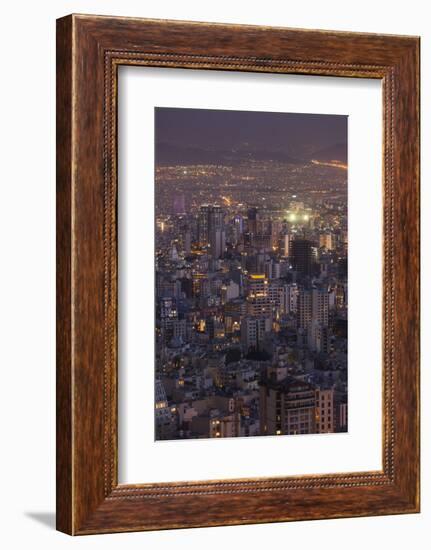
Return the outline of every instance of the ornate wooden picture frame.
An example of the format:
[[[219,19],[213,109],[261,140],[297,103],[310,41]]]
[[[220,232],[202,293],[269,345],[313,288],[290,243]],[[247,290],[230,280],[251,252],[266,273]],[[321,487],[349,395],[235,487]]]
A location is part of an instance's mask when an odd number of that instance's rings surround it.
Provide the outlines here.
[[[69,534],[83,534],[407,513],[419,512],[419,39],[414,37],[107,17],[72,15],[57,20],[57,529]],[[117,70],[120,65],[164,67],[381,79],[383,86],[384,169],[383,178],[384,216],[383,317],[383,469],[378,471],[288,477],[129,485],[118,484],[117,397]]]

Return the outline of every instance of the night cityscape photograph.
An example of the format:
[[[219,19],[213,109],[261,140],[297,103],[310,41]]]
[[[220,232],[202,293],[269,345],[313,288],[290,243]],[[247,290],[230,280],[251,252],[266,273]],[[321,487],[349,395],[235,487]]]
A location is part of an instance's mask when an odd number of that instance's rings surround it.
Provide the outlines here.
[[[348,258],[347,116],[333,115],[171,108],[155,108],[155,440],[167,440],[336,433],[348,430],[347,386]]]

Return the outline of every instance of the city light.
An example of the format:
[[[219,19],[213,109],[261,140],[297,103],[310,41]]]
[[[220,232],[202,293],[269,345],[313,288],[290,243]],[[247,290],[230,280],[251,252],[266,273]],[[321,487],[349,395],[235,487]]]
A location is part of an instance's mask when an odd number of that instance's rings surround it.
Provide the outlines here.
[[[342,162],[337,160],[325,161],[312,160],[311,162],[316,165],[320,166],[324,166],[338,168],[345,170],[349,169],[348,168],[348,165]]]

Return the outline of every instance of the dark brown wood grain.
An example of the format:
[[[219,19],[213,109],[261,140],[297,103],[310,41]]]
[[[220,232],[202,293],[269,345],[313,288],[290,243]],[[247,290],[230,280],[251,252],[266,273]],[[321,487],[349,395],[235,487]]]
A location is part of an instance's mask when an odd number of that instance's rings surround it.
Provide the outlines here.
[[[419,64],[419,38],[246,26],[72,15],[57,21],[57,529],[72,534],[283,521],[417,512],[419,508]],[[384,206],[383,401],[383,471],[289,477],[156,484],[118,485],[117,466],[117,239],[116,234],[117,162],[117,67],[122,64],[223,70],[377,78],[382,80],[384,112]]]
[[[57,150],[56,173],[57,184],[56,203],[57,218],[56,245],[57,270],[56,291],[56,340],[57,344],[56,411],[56,435],[57,439],[56,456],[57,469],[56,486],[57,529],[68,533],[72,532],[72,393],[72,349],[71,345],[72,333],[71,317],[72,301],[71,271],[72,253],[71,247],[72,225],[71,185],[72,181],[72,132],[71,117],[72,95],[72,29],[67,18],[57,22],[57,87],[56,91],[57,109],[57,120],[56,143]]]

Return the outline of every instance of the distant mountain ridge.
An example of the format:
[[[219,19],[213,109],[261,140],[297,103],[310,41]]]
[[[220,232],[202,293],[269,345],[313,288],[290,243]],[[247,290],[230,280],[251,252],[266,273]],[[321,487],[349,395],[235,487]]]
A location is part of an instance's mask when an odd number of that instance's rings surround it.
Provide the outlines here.
[[[329,161],[336,160],[347,164],[348,154],[347,143],[339,143],[334,145],[321,149],[313,153],[311,156],[313,160],[324,161]]]
[[[244,149],[232,150],[215,150],[196,147],[178,146],[165,143],[160,143],[156,145],[156,165],[174,165],[179,164],[183,165],[200,164],[215,164],[220,163],[233,164],[252,159],[266,161],[271,160],[288,163],[295,164],[303,161],[290,156],[280,151],[276,152],[261,150]]]
[[[236,164],[247,160],[268,161],[272,160],[289,164],[298,164],[312,159],[324,161],[329,160],[339,160],[343,162],[347,162],[347,144],[339,144],[320,150],[305,158],[300,158],[294,157],[282,151],[274,151],[247,149],[229,150],[223,150],[209,149],[197,147],[172,145],[164,142],[158,142],[156,146],[155,160],[157,165],[161,166],[178,165],[211,164],[225,163],[226,164]]]

